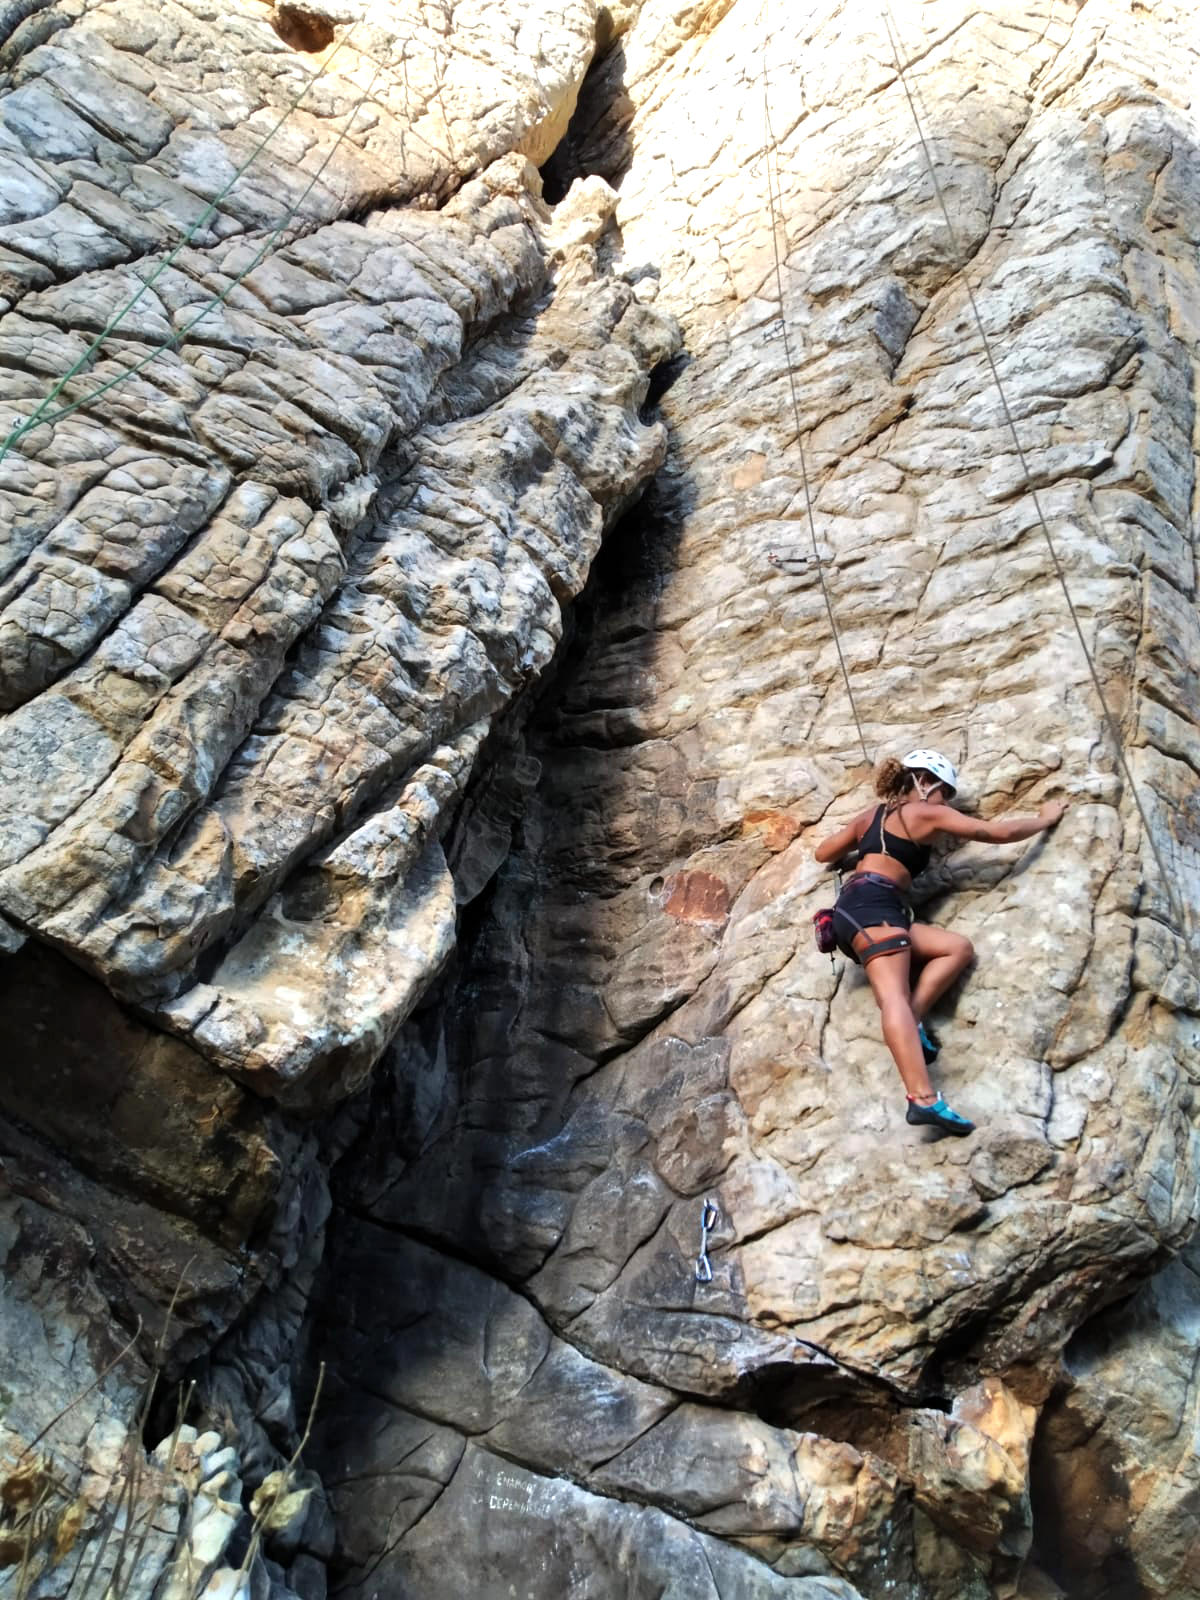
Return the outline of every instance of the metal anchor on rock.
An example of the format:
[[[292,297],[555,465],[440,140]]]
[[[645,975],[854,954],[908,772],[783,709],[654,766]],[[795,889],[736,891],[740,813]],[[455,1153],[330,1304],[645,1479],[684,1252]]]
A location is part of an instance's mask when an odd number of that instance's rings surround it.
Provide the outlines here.
[[[777,546],[768,549],[766,558],[768,563],[785,573],[793,575],[802,575],[810,571],[814,558],[810,550],[801,550],[794,546]]]

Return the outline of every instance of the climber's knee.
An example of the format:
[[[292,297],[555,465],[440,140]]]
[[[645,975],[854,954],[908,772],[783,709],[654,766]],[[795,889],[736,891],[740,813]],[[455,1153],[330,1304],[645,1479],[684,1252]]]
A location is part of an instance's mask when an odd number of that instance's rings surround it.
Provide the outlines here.
[[[910,999],[905,995],[897,993],[877,997],[881,1017],[885,1030],[891,1026],[908,1027],[913,1026],[913,1020]]]

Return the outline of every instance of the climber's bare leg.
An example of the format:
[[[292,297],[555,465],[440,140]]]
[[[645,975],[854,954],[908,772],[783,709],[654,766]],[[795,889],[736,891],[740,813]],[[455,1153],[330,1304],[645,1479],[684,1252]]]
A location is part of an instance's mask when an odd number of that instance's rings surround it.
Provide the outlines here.
[[[911,1008],[916,1021],[922,1021],[935,1003],[959,978],[973,960],[975,952],[971,941],[960,935],[928,924],[914,923],[909,930],[913,954],[922,965],[912,990]]]
[[[865,970],[881,1014],[883,1036],[895,1062],[909,1097],[928,1104],[937,1098],[926,1069],[914,1014],[909,980],[910,958],[908,949],[878,956],[866,965]],[[854,946],[857,952],[870,943],[908,932],[907,929],[883,925],[866,929],[854,939]]]

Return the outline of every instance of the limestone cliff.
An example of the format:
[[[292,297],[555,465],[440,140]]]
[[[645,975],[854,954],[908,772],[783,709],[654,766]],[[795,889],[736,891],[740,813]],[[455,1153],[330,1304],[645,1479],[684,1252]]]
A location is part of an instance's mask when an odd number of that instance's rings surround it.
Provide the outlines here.
[[[6,1292],[0,1310],[0,1595],[345,1596],[971,1600],[1200,1596],[1195,1363],[1200,943],[1181,923],[1197,900],[1196,384],[1200,363],[1200,29],[1186,6],[1106,0],[796,6],[740,0],[557,3],[16,0],[0,10],[0,551],[0,1095]],[[863,805],[871,758],[929,742],[960,763],[966,804],[989,816],[1068,796],[1064,824],[1035,843],[946,851],[917,886],[926,914],[972,936],[979,966],[939,1014],[941,1081],[980,1129],[961,1143],[911,1130],[862,973],[811,952],[808,917],[832,892],[812,843]],[[1071,605],[1126,754],[1118,762]],[[695,1271],[704,1215],[712,1281]]]

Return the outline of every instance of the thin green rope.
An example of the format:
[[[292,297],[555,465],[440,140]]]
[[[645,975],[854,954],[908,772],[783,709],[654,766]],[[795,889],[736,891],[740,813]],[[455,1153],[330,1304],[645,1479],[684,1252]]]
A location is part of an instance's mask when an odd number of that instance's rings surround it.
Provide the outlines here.
[[[43,418],[40,425],[50,426],[93,403],[106,393],[179,345],[204,317],[224,303],[238,286],[261,262],[274,247],[281,234],[304,203],[352,127],[358,113],[370,95],[383,69],[378,63],[370,81],[358,100],[345,125],[303,191],[246,267],[241,270],[223,290],[204,305],[194,318],[162,345],[155,347],[131,366],[107,380],[98,388]]]
[[[359,25],[357,20],[344,38],[340,40],[317,70],[311,74],[274,125],[263,137],[231,178],[189,227],[179,242],[116,313],[69,369],[58,379],[30,418],[15,427],[0,446],[0,465],[13,446],[43,421],[46,412],[67,385],[91,360],[95,353],[163,273],[171,266],[197,233],[217,211],[221,203],[288,120],[324,73],[338,52],[351,41]]]

